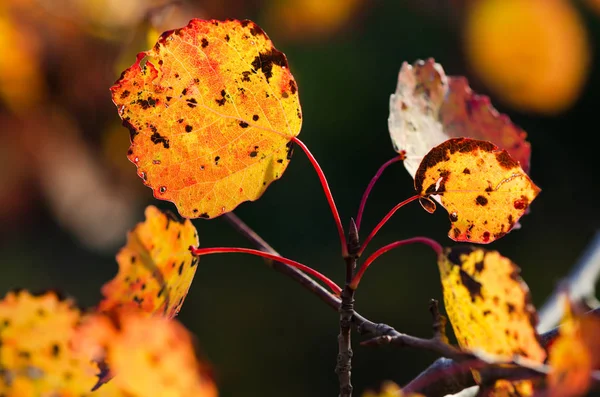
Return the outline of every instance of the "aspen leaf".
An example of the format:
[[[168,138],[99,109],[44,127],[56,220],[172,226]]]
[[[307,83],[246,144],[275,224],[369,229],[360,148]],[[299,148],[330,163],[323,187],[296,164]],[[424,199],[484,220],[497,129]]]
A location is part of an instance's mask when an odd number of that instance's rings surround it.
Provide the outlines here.
[[[289,163],[292,152],[291,139],[299,134],[302,120],[297,85],[289,69],[285,55],[277,49],[259,26],[250,21],[208,21],[193,19],[186,27],[163,33],[153,49],[139,54],[133,66],[126,70],[111,89],[113,98],[124,124],[130,131],[131,142],[128,157],[137,167],[139,176],[153,189],[156,198],[174,202],[182,216],[189,218],[211,218],[232,210],[242,202],[259,198],[270,183],[281,176]]]
[[[432,149],[423,159],[416,173],[415,180],[415,189],[422,198],[437,197],[448,212],[451,223],[450,238],[456,241],[467,241],[477,243],[489,243],[503,236],[510,231],[540,191],[518,164],[505,150],[501,150],[490,142],[463,138],[452,138]],[[422,202],[425,209],[431,212],[430,205]]]
[[[111,318],[103,315],[93,315],[86,318],[81,327],[77,343],[85,351],[100,354],[106,361],[114,376],[109,383],[101,386],[99,392],[109,386],[130,397],[192,396],[205,397],[217,397],[217,391],[208,367],[197,359],[190,334],[181,324],[176,321],[161,317],[148,317],[143,312],[124,309],[113,313]]]
[[[197,232],[190,220],[179,220],[172,214],[162,212],[154,206],[148,206],[145,212],[146,220],[138,225],[128,233],[126,245],[117,253],[117,261],[119,265],[119,271],[115,278],[104,285],[102,291],[104,297],[99,306],[99,310],[106,312],[121,308],[139,309],[148,314],[155,314],[171,318],[178,313],[194,277],[198,258],[191,255],[188,247],[199,245]]]
[[[80,312],[70,300],[61,299],[53,292],[47,292],[40,295],[33,295],[26,291],[8,293],[0,303],[0,395],[10,397],[35,396],[72,396],[87,395],[96,381],[97,366],[87,357],[76,353],[70,348],[70,342],[75,332],[75,327],[80,319]]]
[[[559,329],[559,335],[549,348],[549,362],[551,370],[548,376],[548,394],[552,397],[573,397],[586,395],[591,385],[590,377],[593,370],[600,369],[600,341],[598,337],[600,333],[600,317],[591,313],[586,315],[576,307],[570,307],[570,303]]]
[[[399,73],[396,91],[390,98],[390,111],[388,126],[394,149],[399,152],[404,151],[406,155],[404,165],[413,178],[422,159],[431,149],[450,138],[467,137],[475,139],[490,141],[508,152],[521,166],[528,173],[531,149],[526,139],[527,134],[520,128],[512,123],[507,116],[499,113],[492,105],[488,97],[475,94],[470,88],[465,77],[446,76],[442,66],[430,58],[426,61],[418,60],[412,65],[404,62]]]
[[[438,260],[446,310],[457,340],[461,348],[503,357],[509,360],[516,354],[539,363],[543,362],[546,356],[545,350],[540,346],[535,328],[537,321],[537,315],[530,299],[529,289],[519,275],[520,269],[512,262],[495,251],[489,251],[473,246],[459,246],[452,248],[446,248]]]

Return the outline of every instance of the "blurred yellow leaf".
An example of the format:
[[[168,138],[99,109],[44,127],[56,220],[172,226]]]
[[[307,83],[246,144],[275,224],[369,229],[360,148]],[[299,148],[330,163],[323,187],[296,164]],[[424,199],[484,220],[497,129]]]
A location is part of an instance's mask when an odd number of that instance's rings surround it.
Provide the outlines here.
[[[300,40],[315,38],[321,39],[338,31],[348,24],[358,12],[363,4],[363,0],[282,0],[267,2],[266,16],[268,23],[283,36],[293,39]]]
[[[79,396],[88,393],[96,381],[97,366],[84,355],[78,354],[71,349],[70,342],[75,332],[75,327],[80,319],[80,312],[70,300],[62,300],[53,291],[36,296],[25,291],[8,293],[0,303],[0,395],[10,397],[56,396],[64,397]]]
[[[578,98],[588,73],[590,51],[587,34],[581,19],[569,0],[482,0],[472,2],[468,12],[464,33],[464,37],[467,56],[473,70],[497,97],[520,110],[552,114],[565,110]]]
[[[549,396],[554,397],[573,397],[586,395],[590,387],[590,376],[592,371],[600,368],[600,329],[600,317],[592,314],[575,313],[576,309],[568,307],[562,324],[559,329],[559,336],[551,345],[549,351],[549,363],[551,367],[551,371],[548,376]]]
[[[45,96],[45,85],[40,67],[40,60],[39,45],[34,33],[27,25],[19,25],[11,19],[10,15],[0,4],[0,55],[0,99],[14,112],[25,112],[40,101]]]

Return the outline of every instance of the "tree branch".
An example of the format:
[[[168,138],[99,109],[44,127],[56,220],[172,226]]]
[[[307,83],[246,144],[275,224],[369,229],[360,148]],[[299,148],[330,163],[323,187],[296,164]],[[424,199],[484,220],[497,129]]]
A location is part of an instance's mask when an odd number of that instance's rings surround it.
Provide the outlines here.
[[[538,376],[544,376],[547,372],[547,366],[530,367],[524,362],[511,362],[509,367],[499,366],[497,362],[490,361],[481,356],[466,352],[444,342],[439,333],[440,319],[436,320],[438,314],[436,308],[432,308],[434,319],[434,336],[428,340],[404,334],[399,332],[389,325],[381,323],[374,323],[353,310],[350,322],[353,328],[362,336],[370,338],[361,345],[377,345],[390,344],[428,350],[443,356],[423,371],[414,379],[404,386],[403,390],[407,392],[419,392],[431,397],[443,396],[457,393],[471,386],[475,386],[475,382],[471,374],[471,368],[486,368],[485,375],[486,382],[491,382],[497,379],[523,379]],[[281,262],[273,261],[269,266],[291,278],[318,297],[334,310],[340,311],[341,300],[305,274]],[[260,249],[275,255],[280,255],[255,233],[240,219],[232,213],[222,215],[231,225]],[[559,333],[556,328],[540,335],[541,344],[545,347],[553,341]],[[600,387],[600,374],[596,370],[592,375],[592,382],[595,387]],[[588,315],[600,315],[600,307],[589,312]]]

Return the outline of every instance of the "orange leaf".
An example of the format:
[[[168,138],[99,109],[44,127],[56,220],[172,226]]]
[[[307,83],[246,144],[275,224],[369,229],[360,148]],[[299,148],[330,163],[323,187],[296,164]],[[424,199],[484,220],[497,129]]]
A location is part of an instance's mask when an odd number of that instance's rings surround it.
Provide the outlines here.
[[[285,55],[276,49],[261,28],[251,21],[206,21],[194,19],[186,27],[164,33],[152,50],[139,54],[136,63],[126,71],[111,89],[114,101],[125,126],[129,128],[132,144],[127,156],[137,166],[139,174],[157,198],[174,202],[182,216],[189,218],[211,218],[232,210],[242,202],[259,198],[270,183],[281,176],[290,161],[292,150],[291,139],[300,133],[301,114],[296,82],[290,72]]]
[[[128,233],[127,243],[117,255],[119,271],[115,278],[104,285],[102,291],[104,297],[99,306],[100,311],[112,311],[120,307],[139,309],[148,314],[157,314],[170,318],[174,317],[179,311],[195,274],[198,258],[191,255],[189,249],[190,245],[199,246],[197,232],[190,220],[177,220],[174,215],[162,212],[154,206],[148,206],[145,212],[146,220]]]
[[[549,396],[573,397],[586,395],[591,385],[590,378],[592,370],[600,369],[600,342],[598,338],[600,331],[600,318],[596,315],[579,313],[576,307],[567,309],[565,318],[559,329],[559,335],[549,348],[549,363],[551,367],[551,371],[548,376]]]
[[[107,384],[100,386],[98,393],[110,386],[127,396],[136,397],[183,396],[216,397],[217,391],[207,366],[199,362],[196,356],[191,336],[185,328],[177,322],[166,318],[145,316],[141,311],[124,311],[113,313],[113,320],[99,314],[86,318],[80,329],[78,344],[87,351],[100,352],[115,376]]]
[[[495,251],[489,251],[473,246],[458,246],[451,249],[447,247],[438,260],[444,296],[445,307],[459,345],[464,349],[481,351],[485,353],[502,357],[509,360],[515,355],[520,355],[539,363],[544,361],[546,354],[539,342],[535,327],[537,323],[537,315],[531,301],[528,287],[519,276],[520,269],[512,262]]]
[[[464,138],[456,138],[448,140],[431,150],[423,159],[416,173],[415,180],[415,190],[424,198],[431,196],[439,199],[448,212],[452,226],[448,236],[455,241],[468,241],[478,243],[489,243],[503,236],[510,231],[540,191],[518,164],[507,152],[488,142]],[[430,204],[423,203],[425,209],[431,212]]]
[[[77,354],[70,348],[70,342],[74,334],[75,327],[80,319],[80,312],[70,300],[62,300],[53,291],[38,295],[32,295],[26,291],[8,293],[4,299],[0,301],[0,395],[8,397],[37,396],[71,396],[87,394],[96,382],[97,366],[85,356]]]
[[[506,150],[518,162],[526,173],[529,169],[529,162],[531,150],[524,131],[513,124],[507,116],[499,113],[492,105],[488,97],[474,94],[464,77],[446,76],[442,66],[431,59],[424,61],[420,60],[411,65],[405,62],[400,70],[396,91],[390,98],[390,115],[388,121],[390,134],[395,151],[406,151],[405,167],[414,178],[417,169],[424,156],[434,147],[451,138],[466,137],[489,141]]]

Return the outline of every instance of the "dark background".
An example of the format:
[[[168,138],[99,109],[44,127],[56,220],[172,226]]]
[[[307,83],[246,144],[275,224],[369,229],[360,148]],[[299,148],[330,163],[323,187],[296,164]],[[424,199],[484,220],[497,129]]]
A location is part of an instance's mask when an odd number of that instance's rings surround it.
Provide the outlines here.
[[[311,35],[309,28],[299,34],[286,31],[285,21],[272,21],[264,11],[270,2],[237,1],[194,3],[202,17],[255,19],[265,29],[278,48],[285,52],[299,87],[304,122],[300,138],[309,146],[328,178],[345,225],[355,215],[362,192],[380,165],[395,155],[387,131],[388,104],[402,62],[433,56],[450,75],[466,75],[477,92],[490,94],[497,107],[528,132],[533,151],[531,177],[543,189],[519,229],[489,246],[518,263],[539,307],[578,258],[600,224],[598,146],[598,105],[600,101],[600,70],[595,43],[600,36],[600,16],[577,2],[593,47],[590,76],[578,101],[562,113],[543,116],[527,113],[496,100],[468,69],[461,42],[461,15],[463,2],[383,0],[363,3],[340,28]],[[108,132],[119,120],[107,90],[121,70],[133,62],[135,52],[146,47],[133,38],[138,25],[106,29],[68,14],[66,9],[38,9],[33,13],[8,3],[15,20],[37,33],[39,46],[36,58],[44,84],[45,99],[16,110],[5,96],[1,105],[0,134],[3,138],[0,166],[3,194],[0,239],[0,295],[18,286],[35,291],[54,287],[73,297],[85,308],[100,300],[100,287],[116,273],[115,253],[124,243],[126,230],[142,219],[144,206],[151,203],[174,211],[173,205],[154,200],[149,189],[143,188],[131,163],[122,164],[127,148],[127,131]],[[179,319],[196,335],[201,352],[212,365],[222,396],[256,395],[275,396],[337,395],[337,378],[334,372],[337,348],[338,316],[329,307],[282,275],[268,269],[260,259],[238,255],[203,257]],[[242,204],[235,212],[284,256],[309,264],[342,284],[344,268],[335,227],[315,172],[299,148],[283,179],[273,184],[258,202]],[[429,298],[442,298],[435,256],[424,246],[407,246],[385,254],[367,273],[357,294],[357,311],[376,322],[386,322],[402,332],[426,337],[430,335]],[[436,358],[421,351],[362,347],[356,343],[352,380],[357,391],[378,387],[382,380],[406,383]],[[47,169],[34,153],[49,142],[57,146],[56,162],[81,155],[80,146],[99,169],[108,192],[105,212],[125,207],[113,218],[84,208],[96,195],[88,189],[62,207],[57,203],[68,193],[47,193],[54,188],[76,192],[88,182],[70,178],[68,170],[81,165],[76,158],[63,173],[67,185],[45,179]],[[414,203],[399,211],[373,241],[369,251],[393,241],[419,235],[430,236],[446,246],[454,243],[446,237],[449,224],[444,209],[430,215]],[[367,204],[362,238],[392,206],[413,194],[412,179],[399,163],[385,172]],[[202,246],[250,246],[223,221],[195,221]],[[79,132],[69,135],[43,118],[52,106],[71,119]],[[74,152],[64,151],[67,136],[77,136]],[[53,23],[69,24],[66,37]],[[101,243],[104,227],[115,235]],[[507,58],[505,68],[517,67]],[[94,233],[84,226],[93,221]],[[50,39],[40,32],[54,32]]]

